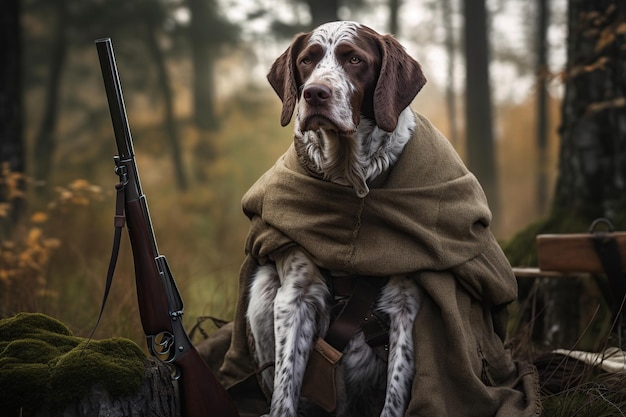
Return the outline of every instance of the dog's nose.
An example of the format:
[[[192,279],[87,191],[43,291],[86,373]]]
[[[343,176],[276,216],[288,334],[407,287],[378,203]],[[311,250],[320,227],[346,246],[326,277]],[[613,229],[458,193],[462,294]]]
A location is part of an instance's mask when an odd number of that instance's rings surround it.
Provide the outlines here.
[[[320,84],[311,84],[305,88],[303,92],[303,96],[307,103],[314,106],[318,105],[322,105],[331,98],[332,92],[330,88],[324,85]]]

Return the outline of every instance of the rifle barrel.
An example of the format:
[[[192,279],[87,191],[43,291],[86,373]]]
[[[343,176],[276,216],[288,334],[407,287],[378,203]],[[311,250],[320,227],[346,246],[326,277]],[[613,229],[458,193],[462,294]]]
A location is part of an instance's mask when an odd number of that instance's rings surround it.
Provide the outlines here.
[[[105,88],[119,155],[122,161],[134,159],[134,153],[132,137],[128,121],[121,85],[114,55],[112,43],[110,38],[103,38],[95,41],[99,58]],[[136,197],[141,196],[142,192],[137,170],[131,174],[135,176],[136,192]]]

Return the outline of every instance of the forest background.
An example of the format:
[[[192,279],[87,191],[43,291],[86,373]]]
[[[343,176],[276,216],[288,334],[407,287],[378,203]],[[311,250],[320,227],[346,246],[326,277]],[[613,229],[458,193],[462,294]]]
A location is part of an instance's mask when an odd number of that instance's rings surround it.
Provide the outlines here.
[[[293,34],[335,19],[357,20],[383,33],[393,32],[423,67],[429,81],[411,107],[428,117],[448,138],[485,185],[494,213],[494,232],[502,242],[547,213],[557,172],[562,74],[565,65],[567,8],[564,0],[539,1],[511,0],[443,0],[353,0],[347,1],[249,0],[109,0],[18,0],[5,2],[4,20],[17,14],[15,37],[18,53],[20,132],[16,156],[3,165],[0,250],[0,318],[22,311],[40,311],[62,320],[79,336],[87,336],[95,323],[103,293],[113,231],[114,189],[113,156],[116,152],[94,39],[112,37],[141,177],[161,254],[167,257],[185,302],[185,324],[189,330],[204,315],[232,319],[236,302],[238,275],[248,223],[239,206],[242,195],[292,142],[291,127],[279,127],[280,102],[263,77],[274,59],[284,50]],[[125,235],[111,295],[96,337],[126,336],[144,345],[137,307],[130,244]],[[484,55],[486,64],[473,74],[464,62]],[[473,134],[475,120],[486,120],[483,130]]]

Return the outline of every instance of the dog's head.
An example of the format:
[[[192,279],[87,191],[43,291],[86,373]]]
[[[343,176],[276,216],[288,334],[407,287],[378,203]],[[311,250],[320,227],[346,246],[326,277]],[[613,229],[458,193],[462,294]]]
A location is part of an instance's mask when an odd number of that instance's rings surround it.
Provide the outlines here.
[[[294,109],[298,106],[297,129],[303,132],[323,128],[336,131],[341,134],[355,132],[362,116],[374,121],[383,131],[392,132],[396,127],[399,115],[412,101],[426,81],[420,66],[392,36],[379,34],[373,30],[357,23],[341,21],[324,24],[311,32],[297,35],[286,51],[274,62],[268,75],[268,80],[282,101],[281,125],[285,126],[290,122]]]

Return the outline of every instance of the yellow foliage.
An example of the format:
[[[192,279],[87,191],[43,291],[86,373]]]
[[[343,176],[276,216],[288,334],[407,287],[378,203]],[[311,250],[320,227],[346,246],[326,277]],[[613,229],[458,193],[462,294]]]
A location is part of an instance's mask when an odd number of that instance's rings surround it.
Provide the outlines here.
[[[35,224],[39,224],[44,223],[48,220],[48,215],[44,212],[38,211],[40,212],[35,212],[31,217],[31,222]]]
[[[10,166],[8,162],[4,162],[0,167],[0,185],[3,189],[6,194],[5,198],[9,201],[19,198],[23,198],[24,194],[19,184],[25,180],[24,174],[10,170]]]
[[[10,205],[9,203],[0,203],[0,217],[6,217],[9,215],[11,206]]]
[[[36,291],[36,295],[41,298],[58,298],[59,295],[58,291],[53,290],[48,288],[41,288]]]
[[[97,200],[99,201],[103,199],[104,195],[101,187],[90,183],[90,182],[84,179],[76,179],[65,187],[58,186],[54,188],[57,195],[56,199],[49,203],[48,207],[50,210],[58,208],[63,211],[67,211],[72,206],[89,206],[91,202]]]
[[[74,190],[89,189],[91,186],[89,182],[87,180],[83,179],[76,179],[70,183],[69,188],[73,189]]]
[[[39,227],[34,227],[29,230],[26,242],[28,246],[29,245],[36,246],[40,240],[42,235],[42,231]]]
[[[42,241],[44,247],[50,249],[56,249],[60,247],[61,245],[61,241],[60,239],[52,238],[47,238]]]
[[[54,251],[62,245],[61,239],[49,236],[49,219],[59,215],[49,210],[58,209],[66,212],[75,207],[89,206],[93,201],[104,197],[101,188],[83,179],[78,179],[63,187],[57,187],[55,199],[48,205],[48,211],[37,211],[23,219],[11,236],[3,236],[0,242],[0,317],[20,311],[34,311],[38,309],[39,300],[58,297],[57,292],[48,289],[48,272]],[[4,163],[0,169],[0,184],[12,199],[21,197],[20,182],[26,179],[23,175],[10,172]],[[2,203],[0,207],[0,218],[10,216],[11,203]]]

